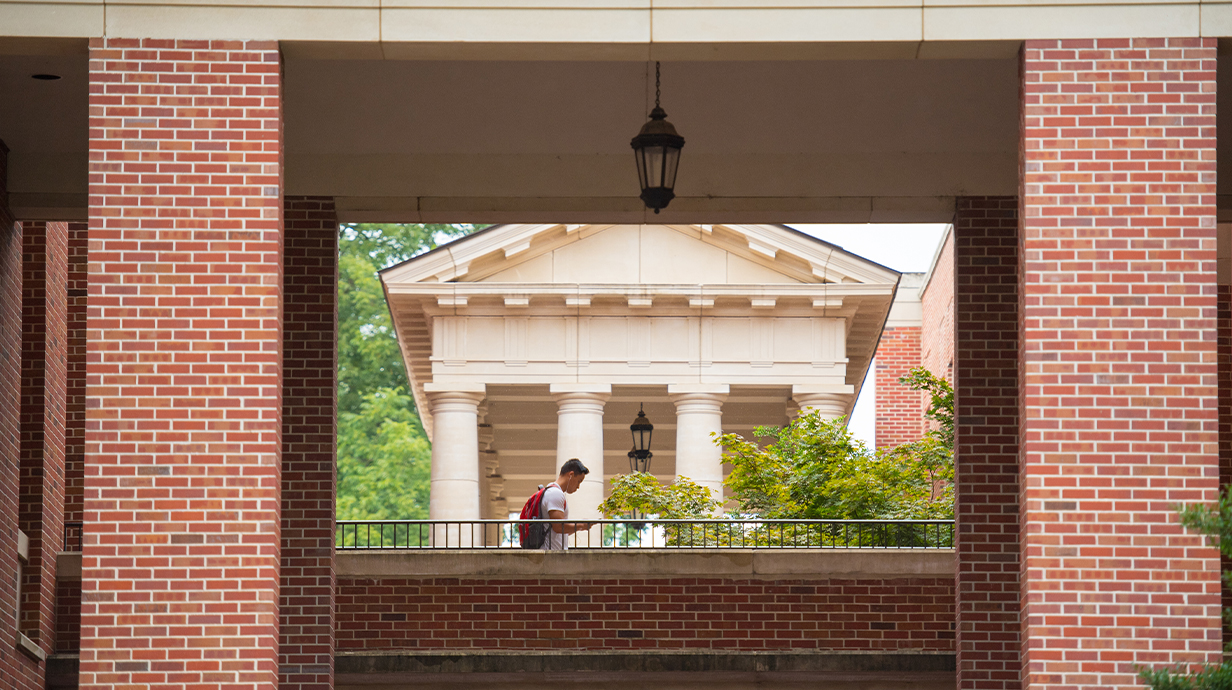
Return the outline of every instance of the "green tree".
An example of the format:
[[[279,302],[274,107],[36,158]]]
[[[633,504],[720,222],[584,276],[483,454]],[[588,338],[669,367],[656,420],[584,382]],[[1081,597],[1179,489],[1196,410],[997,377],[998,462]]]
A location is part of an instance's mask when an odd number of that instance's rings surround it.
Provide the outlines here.
[[[711,516],[721,505],[721,501],[712,496],[709,488],[697,484],[688,477],[680,476],[670,485],[665,485],[649,473],[635,472],[613,478],[609,496],[598,508],[608,518],[631,517],[636,514],[672,520],[702,520]],[[730,529],[717,529],[712,525],[667,525],[664,529],[665,545],[717,545],[723,542],[730,542]],[[644,522],[633,520],[622,524],[608,524],[604,526],[603,543],[625,546],[644,545],[652,535]]]
[[[1139,669],[1140,678],[1154,690],[1232,690],[1232,662],[1224,661],[1219,664],[1211,664],[1189,672],[1185,668]],[[1224,557],[1232,557],[1232,488],[1225,487],[1221,494],[1217,509],[1201,503],[1178,508],[1182,525],[1205,534],[1215,542]],[[1223,608],[1222,615],[1225,626],[1232,625],[1232,608]],[[1232,587],[1232,572],[1224,570],[1222,574],[1224,587]],[[1226,644],[1225,652],[1232,651],[1232,644]]]
[[[763,443],[730,433],[717,438],[733,468],[725,481],[741,513],[771,519],[945,519],[953,517],[953,391],[947,382],[922,369],[916,369],[899,381],[931,395],[927,416],[940,425],[919,441],[875,452],[850,434],[844,419],[824,420],[816,410],[800,416],[784,427],[757,427],[754,437]]]
[[[709,515],[722,504],[712,496],[708,488],[697,484],[687,477],[678,477],[671,485],[664,485],[653,475],[643,472],[634,472],[629,474],[619,475],[612,479],[610,494],[599,506],[599,510],[608,518],[628,517],[636,513],[643,515],[655,515],[664,519],[702,519]]]
[[[715,442],[723,447],[732,469],[725,481],[737,508],[734,516],[779,520],[815,519],[900,520],[953,519],[953,484],[954,394],[948,382],[919,367],[900,379],[903,384],[930,395],[926,416],[938,424],[920,440],[875,452],[850,434],[844,419],[824,420],[817,411],[807,412],[783,427],[758,426],[753,441],[736,434],[717,435]],[[634,510],[667,518],[699,519],[708,515],[719,503],[704,488],[683,481],[679,490],[664,486],[649,474],[637,473],[615,477],[610,498],[600,508],[609,518]],[[733,525],[722,527],[695,527],[685,536],[696,541],[700,531],[709,543],[728,541],[733,544],[764,543],[810,545],[830,539],[850,538],[813,529],[769,526],[750,528]],[[861,532],[855,540],[933,543],[949,539],[923,526],[907,526],[900,530]]]
[[[381,283],[377,271],[432,249],[440,242],[464,235],[475,230],[477,226],[428,224],[346,224],[341,227],[339,254],[339,288],[338,401],[339,411],[358,413],[364,396],[383,388],[409,390],[404,364]]]
[[[423,433],[410,396],[396,389],[383,388],[365,395],[359,413],[345,412],[339,415],[339,455],[337,511],[339,519],[426,519],[430,462],[430,446]]]
[[[339,265],[338,422],[338,484],[337,513],[339,519],[426,519],[430,458],[430,448],[410,393],[406,371],[377,270],[435,248],[438,243],[476,230],[470,225],[345,224],[340,229]]]

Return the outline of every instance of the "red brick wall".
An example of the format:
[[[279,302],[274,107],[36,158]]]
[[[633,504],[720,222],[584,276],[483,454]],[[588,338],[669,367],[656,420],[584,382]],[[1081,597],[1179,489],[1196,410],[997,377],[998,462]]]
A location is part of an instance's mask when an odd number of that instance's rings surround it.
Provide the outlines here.
[[[659,579],[338,579],[336,634],[339,651],[368,650],[550,649],[813,650],[920,650],[947,651],[953,649],[953,579],[944,578],[909,578],[889,580],[736,580],[692,578]]]
[[[1232,485],[1232,286],[1221,282],[1218,286],[1217,305],[1218,409],[1219,423],[1218,444],[1220,486],[1222,491]],[[1232,608],[1232,589],[1225,586],[1222,590],[1221,604],[1222,608]],[[1232,571],[1232,558],[1221,556],[1221,571]],[[1226,625],[1223,629],[1223,639],[1225,646],[1232,641],[1232,630]]]
[[[91,38],[89,66],[89,192],[90,254],[87,377],[89,406],[87,411],[80,688],[114,687],[275,688],[278,681],[278,604],[280,560],[282,149],[280,57],[277,42],[136,40]]]
[[[86,333],[88,278],[88,222],[69,222],[68,227],[67,315],[67,353],[65,423],[65,497],[64,520],[80,522],[82,518],[84,475],[86,397]]]
[[[921,328],[904,326],[884,328],[878,345],[875,360],[876,411],[875,422],[875,442],[877,448],[889,448],[920,439],[924,432],[926,396],[899,383],[898,379],[912,369],[921,365]]]
[[[1028,41],[1024,48],[1023,199],[1024,285],[1022,474],[1024,643],[1027,682],[1037,688],[1134,685],[1134,666],[1219,661],[1219,554],[1179,526],[1174,505],[1215,499],[1218,477],[1215,327],[1215,90],[1216,40],[1210,39]]]
[[[81,580],[62,580],[57,583],[56,592],[56,620],[55,651],[62,653],[75,653],[80,650],[81,592]]]
[[[20,631],[47,652],[54,651],[56,566],[55,554],[60,551],[63,534],[67,350],[67,272],[68,228],[65,222],[26,222],[22,224],[23,257],[22,272],[22,432],[18,526],[29,538],[29,561],[23,569]]]
[[[922,326],[921,361],[923,366],[935,375],[943,377],[952,383],[954,379],[955,351],[955,238],[952,232],[946,237],[940,249],[929,280],[921,297],[922,315]]]
[[[0,640],[15,641],[16,581],[19,571],[17,548],[19,465],[15,460],[21,458],[22,318],[22,229],[12,216],[7,204],[6,177],[7,149],[0,141],[0,457],[11,460],[0,464]],[[43,687],[43,667],[19,652],[10,644],[0,645],[0,687],[38,690]]]
[[[1018,434],[1019,430],[1019,256],[1017,198],[1013,197],[958,198],[952,236],[956,329],[955,402],[955,483],[957,531],[957,623],[958,687],[964,689],[1007,690],[1021,687],[1020,626]]]
[[[336,438],[338,227],[332,198],[289,197],[285,200],[283,392],[282,540],[280,610],[280,688],[302,690],[327,690],[333,686],[334,530]]]

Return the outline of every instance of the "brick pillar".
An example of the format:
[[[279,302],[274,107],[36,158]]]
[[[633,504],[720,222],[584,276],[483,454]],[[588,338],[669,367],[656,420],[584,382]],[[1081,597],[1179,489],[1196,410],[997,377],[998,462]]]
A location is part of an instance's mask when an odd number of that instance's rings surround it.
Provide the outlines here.
[[[82,520],[84,472],[86,396],[86,340],[88,264],[88,222],[69,222],[68,227],[67,307],[67,325],[66,332],[67,348],[65,438],[65,495],[64,520],[78,522]],[[66,550],[77,550],[76,544],[65,544]]]
[[[334,540],[336,444],[338,230],[332,197],[289,197],[285,200],[282,526],[279,683],[282,690],[329,690],[333,685]]]
[[[1232,226],[1224,225],[1219,228],[1217,243],[1218,267],[1217,308],[1218,434],[1219,475],[1221,491],[1232,485]],[[1224,586],[1222,590],[1221,607],[1225,609],[1232,607],[1232,588]],[[1221,557],[1221,571],[1232,570],[1232,558]],[[1222,632],[1225,646],[1232,641],[1232,630],[1225,626]]]
[[[921,365],[921,328],[916,326],[885,327],[878,345],[874,363],[876,396],[875,415],[875,443],[877,448],[891,448],[921,439],[925,429],[926,395],[899,383],[898,379]]]
[[[0,463],[0,640],[10,641],[0,647],[0,676],[8,687],[30,690],[40,690],[44,684],[43,666],[32,658],[18,652],[11,642],[16,640],[16,583],[21,571],[17,553],[17,537],[20,480],[19,461],[22,451],[21,405],[22,377],[23,241],[21,225],[15,221],[8,206],[6,181],[7,147],[0,141],[0,458],[7,460]]]
[[[1135,666],[1219,661],[1219,554],[1200,537],[1179,527],[1174,505],[1215,500],[1217,484],[1215,117],[1215,39],[1165,39],[1028,41],[1024,48],[1022,223],[1024,251],[1022,507],[1025,682],[1031,688],[1135,686]]]
[[[277,42],[138,40],[92,38],[89,68],[90,142],[90,233],[88,383],[84,515],[87,524],[82,565],[81,688],[126,687],[275,688],[278,681],[282,298],[282,140],[280,59]]]
[[[18,527],[28,538],[28,561],[23,569],[19,631],[45,654],[54,652],[56,573],[56,553],[60,552],[63,532],[67,353],[67,313],[66,309],[68,228],[65,222],[22,222],[23,259],[22,268],[22,431]]]
[[[1019,365],[1019,257],[1017,199],[1013,197],[958,198],[954,227],[955,363],[957,564],[956,643],[959,689],[1008,690],[1021,687],[1020,672],[1018,451],[1019,445],[1018,373]]]

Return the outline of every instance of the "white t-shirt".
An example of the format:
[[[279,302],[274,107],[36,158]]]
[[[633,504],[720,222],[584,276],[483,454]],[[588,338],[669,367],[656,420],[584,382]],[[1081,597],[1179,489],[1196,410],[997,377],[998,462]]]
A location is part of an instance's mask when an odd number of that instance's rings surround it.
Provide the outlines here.
[[[564,492],[557,483],[553,482],[547,486],[541,504],[541,515],[546,519],[551,519],[551,511],[561,511],[564,518],[568,518],[568,511],[566,497]],[[544,546],[545,550],[564,550],[568,548],[567,539],[569,535],[558,533],[549,527]]]

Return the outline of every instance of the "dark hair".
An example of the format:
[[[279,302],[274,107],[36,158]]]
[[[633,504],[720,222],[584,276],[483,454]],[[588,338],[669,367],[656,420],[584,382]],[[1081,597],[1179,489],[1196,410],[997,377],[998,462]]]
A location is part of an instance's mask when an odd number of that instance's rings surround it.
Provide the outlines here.
[[[566,461],[562,466],[559,474],[564,475],[570,473],[585,475],[589,474],[590,470],[582,464],[580,460],[576,458],[573,458]]]

